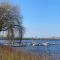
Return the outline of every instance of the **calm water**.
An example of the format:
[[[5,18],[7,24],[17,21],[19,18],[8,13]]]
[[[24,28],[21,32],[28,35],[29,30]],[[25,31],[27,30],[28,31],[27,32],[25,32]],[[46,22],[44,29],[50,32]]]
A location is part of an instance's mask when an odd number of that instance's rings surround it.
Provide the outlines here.
[[[41,56],[48,56],[49,58],[49,60],[60,60],[60,40],[23,40],[22,43],[26,44],[26,47],[13,47],[16,48],[18,50],[22,50],[26,52],[35,54]],[[50,44],[50,45],[46,46],[34,46],[28,45],[33,42],[38,43],[42,43],[40,44],[47,42]],[[0,43],[4,43],[8,41],[1,41],[0,39]],[[56,44],[54,45],[51,44]],[[45,58],[45,60],[46,60],[46,59]]]
[[[21,49],[29,53],[34,53],[32,54],[39,55],[41,57],[42,55],[42,60],[60,60],[60,40],[23,40],[25,41],[21,41],[27,44],[27,46],[25,47],[17,47],[19,51]],[[31,42],[41,43],[41,44],[46,42],[50,42],[48,43],[51,44],[51,45],[45,46],[31,46],[28,44],[33,43]],[[56,45],[52,45],[53,43]]]
[[[21,41],[23,42],[28,45],[25,47],[20,47],[26,51],[39,54],[43,54],[47,53],[49,55],[53,55],[58,54],[56,55],[60,54],[60,40],[25,40]],[[42,43],[40,44],[47,42],[50,44],[53,44],[54,42],[55,45],[41,46],[30,46],[29,44],[33,42],[40,43]],[[19,48],[18,46],[17,48]]]

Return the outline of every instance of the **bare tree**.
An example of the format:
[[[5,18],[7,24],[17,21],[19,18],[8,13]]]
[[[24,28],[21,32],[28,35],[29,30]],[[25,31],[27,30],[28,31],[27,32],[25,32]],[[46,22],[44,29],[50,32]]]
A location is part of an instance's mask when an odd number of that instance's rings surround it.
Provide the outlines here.
[[[4,4],[0,4],[0,31],[8,31],[8,36],[7,34],[8,40],[14,40],[14,31],[16,28],[16,31],[20,31],[19,32],[20,44],[24,33],[24,28],[22,24],[22,19],[21,14],[18,10],[20,9],[16,8],[18,7],[7,3],[2,3]]]

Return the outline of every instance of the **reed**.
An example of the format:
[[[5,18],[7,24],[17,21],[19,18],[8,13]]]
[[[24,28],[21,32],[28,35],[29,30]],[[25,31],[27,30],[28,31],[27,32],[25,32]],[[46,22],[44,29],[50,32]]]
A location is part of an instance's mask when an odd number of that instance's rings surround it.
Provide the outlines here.
[[[47,54],[37,55],[39,54],[35,55],[37,54],[28,53],[23,51],[17,51],[17,50],[12,48],[8,46],[0,45],[0,60],[59,60],[60,58],[60,56],[50,56]]]
[[[35,55],[21,51],[17,51],[14,49],[8,46],[6,46],[0,45],[0,60],[42,60]]]

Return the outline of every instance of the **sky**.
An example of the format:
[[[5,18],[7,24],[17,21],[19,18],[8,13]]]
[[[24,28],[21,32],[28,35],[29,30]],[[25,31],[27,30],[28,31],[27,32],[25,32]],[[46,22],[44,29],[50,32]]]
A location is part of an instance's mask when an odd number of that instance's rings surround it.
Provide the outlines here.
[[[17,4],[21,10],[21,13],[23,17],[23,24],[25,28],[25,32],[24,36],[27,37],[53,37],[54,36],[59,37],[60,35],[60,0],[9,0],[10,3],[11,2],[13,4]],[[8,1],[8,0],[4,0],[7,1]]]

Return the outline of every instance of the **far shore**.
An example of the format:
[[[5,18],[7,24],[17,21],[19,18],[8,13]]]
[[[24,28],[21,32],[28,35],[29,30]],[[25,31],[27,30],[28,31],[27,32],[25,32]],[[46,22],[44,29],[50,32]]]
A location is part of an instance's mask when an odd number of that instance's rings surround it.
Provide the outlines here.
[[[60,38],[22,38],[22,40],[60,40]],[[6,38],[0,38],[0,40],[9,40]],[[16,38],[13,40],[20,40],[20,38]]]

